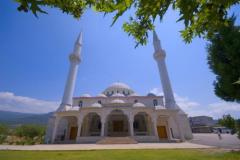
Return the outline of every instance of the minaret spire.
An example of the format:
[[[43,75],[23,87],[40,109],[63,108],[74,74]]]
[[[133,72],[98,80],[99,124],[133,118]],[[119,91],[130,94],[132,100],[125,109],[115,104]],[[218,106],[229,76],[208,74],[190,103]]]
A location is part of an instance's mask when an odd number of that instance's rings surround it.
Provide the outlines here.
[[[81,57],[82,39],[82,33],[81,31],[75,43],[74,47],[73,52],[69,55],[70,65],[69,71],[66,84],[65,86],[64,93],[61,104],[57,111],[62,111],[67,110],[67,109],[72,107],[72,102],[73,94],[75,86],[76,77],[77,77],[78,66],[81,61]]]
[[[75,54],[79,54],[79,57],[81,53],[81,49],[80,51],[82,44],[82,32],[79,33],[81,34],[79,34],[74,46],[74,50],[73,53]]]
[[[162,50],[161,45],[161,43],[154,29],[153,34],[153,43],[155,51],[159,51]]]
[[[178,108],[175,101],[171,85],[167,70],[166,64],[165,61],[166,54],[164,50],[162,49],[160,41],[154,29],[153,34],[153,43],[155,52],[154,53],[154,58],[157,62],[160,75],[160,77],[164,94],[165,100],[165,107],[168,108],[174,109]]]

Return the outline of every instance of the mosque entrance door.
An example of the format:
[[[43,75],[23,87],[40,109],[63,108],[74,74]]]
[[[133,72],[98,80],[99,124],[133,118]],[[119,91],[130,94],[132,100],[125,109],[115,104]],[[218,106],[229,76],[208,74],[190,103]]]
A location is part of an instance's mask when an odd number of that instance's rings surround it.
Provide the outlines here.
[[[75,140],[76,139],[78,127],[71,127],[70,131],[70,135],[69,139],[71,140]]]
[[[167,135],[166,126],[157,126],[158,135],[160,139],[167,139],[168,138]]]
[[[124,122],[122,121],[113,121],[113,132],[123,132],[123,131],[124,127],[123,129],[124,125]]]
[[[106,128],[107,134],[106,134],[107,136],[116,137],[121,137],[128,136],[129,134],[129,128],[128,117],[122,112],[124,111],[118,110],[114,110],[108,115],[107,119],[107,123]]]

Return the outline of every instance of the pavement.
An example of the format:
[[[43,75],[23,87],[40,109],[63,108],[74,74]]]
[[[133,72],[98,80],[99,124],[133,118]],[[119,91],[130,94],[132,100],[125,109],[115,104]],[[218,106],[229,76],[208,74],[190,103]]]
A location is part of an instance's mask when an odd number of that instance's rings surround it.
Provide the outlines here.
[[[194,138],[190,141],[188,142],[195,144],[199,144],[203,145],[212,146],[219,148],[230,149],[240,149],[240,139],[238,139],[236,133],[235,135],[227,134],[221,134],[222,138],[221,140],[219,139],[217,134],[213,133],[207,134],[200,133],[202,134],[193,134]]]
[[[23,145],[25,146],[17,145],[0,145],[0,150],[98,150],[117,149],[202,149],[215,148],[211,146],[202,145],[198,144],[193,144],[188,142],[184,142],[182,143],[148,143],[128,144],[103,144],[105,145],[99,144],[51,144],[45,145],[47,144],[37,145]]]
[[[194,138],[191,140],[186,142],[178,143],[149,143],[127,144],[52,144],[30,145],[0,145],[0,150],[97,150],[118,149],[208,149],[212,148],[233,149],[240,150],[240,141],[237,137],[236,135],[224,134],[222,134],[222,139],[220,140],[216,134],[210,133],[212,134],[193,134]]]

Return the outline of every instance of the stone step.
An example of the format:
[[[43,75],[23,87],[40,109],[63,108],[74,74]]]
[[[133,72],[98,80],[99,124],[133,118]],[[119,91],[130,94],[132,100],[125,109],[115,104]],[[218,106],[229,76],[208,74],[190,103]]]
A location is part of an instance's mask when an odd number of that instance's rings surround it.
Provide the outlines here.
[[[62,141],[58,140],[59,141],[55,141],[54,144],[75,144],[77,142],[74,140],[66,140]]]
[[[97,144],[137,144],[138,142],[132,138],[130,137],[106,137],[102,139],[98,141],[97,140]]]
[[[169,140],[165,139],[167,140],[161,139],[158,141],[161,143],[178,143],[183,142],[179,139],[173,139]]]

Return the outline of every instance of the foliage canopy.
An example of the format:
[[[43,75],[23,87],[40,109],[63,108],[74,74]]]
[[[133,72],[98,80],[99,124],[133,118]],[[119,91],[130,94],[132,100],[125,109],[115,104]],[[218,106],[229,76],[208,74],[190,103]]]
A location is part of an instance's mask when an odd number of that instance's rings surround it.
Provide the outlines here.
[[[232,129],[232,133],[234,134],[236,132],[235,119],[229,114],[225,115],[222,115],[224,116],[220,119],[219,119],[218,123],[223,126],[228,127],[226,128]]]
[[[60,9],[63,12],[71,15],[75,18],[80,18],[87,9],[91,8],[96,11],[106,14],[112,13],[114,15],[112,25],[125,13],[126,13],[130,10],[136,12],[130,16],[128,21],[124,22],[123,29],[128,35],[134,37],[137,46],[147,44],[148,32],[154,30],[155,26],[155,21],[158,20],[162,21],[165,14],[171,8],[179,13],[179,18],[175,21],[179,22],[183,22],[185,27],[181,32],[182,37],[188,44],[195,37],[202,37],[212,42],[208,47],[209,56],[208,59],[210,67],[217,76],[217,79],[214,84],[215,86],[215,94],[225,100],[230,101],[240,101],[240,83],[239,74],[240,68],[236,65],[240,64],[239,55],[240,48],[239,35],[239,27],[234,28],[233,21],[229,21],[228,12],[231,7],[240,3],[240,0],[16,0],[19,5],[18,10],[27,12],[30,11],[36,16],[40,13],[46,13],[42,8],[46,6]],[[232,35],[234,38],[230,39]]]
[[[207,48],[208,50],[208,63],[210,68],[216,75],[216,79],[214,83],[215,89],[215,94],[219,97],[227,101],[233,101],[240,102],[240,85],[235,82],[239,80],[240,72],[240,27],[238,26],[234,26],[234,18],[232,18],[229,22],[230,26],[223,27],[220,29],[218,33],[214,34],[210,40],[210,43]]]
[[[162,20],[167,11],[170,7],[174,10],[179,11],[179,19],[176,21],[180,21],[184,22],[185,29],[181,31],[181,35],[186,42],[191,42],[192,39],[197,36],[207,38],[211,37],[220,27],[228,25],[227,17],[229,8],[234,5],[239,4],[240,0],[16,0],[19,4],[18,10],[27,12],[30,11],[37,16],[38,13],[46,13],[42,8],[46,6],[57,8],[63,12],[71,15],[76,18],[80,18],[86,9],[91,8],[98,12],[101,12],[105,14],[114,13],[113,21],[113,25],[117,19],[129,10],[132,9],[136,13],[132,16],[130,16],[128,21],[123,24],[123,28],[125,32],[129,35],[134,37],[137,45],[143,45],[147,43],[148,31],[154,30],[154,23],[156,19]]]

